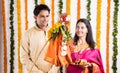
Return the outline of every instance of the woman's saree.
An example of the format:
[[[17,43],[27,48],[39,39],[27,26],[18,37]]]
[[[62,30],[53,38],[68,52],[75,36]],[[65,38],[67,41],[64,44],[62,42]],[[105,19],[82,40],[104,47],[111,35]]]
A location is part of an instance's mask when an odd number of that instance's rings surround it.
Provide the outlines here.
[[[90,68],[88,68],[88,72],[86,73],[105,73],[104,70],[101,56],[100,52],[96,47],[94,50],[88,49],[84,50],[82,53],[76,52],[72,52],[71,55],[73,63],[76,59],[83,59],[87,60],[87,62],[91,63],[93,65],[92,69]],[[66,73],[85,73],[85,71],[83,70],[86,70],[82,67],[77,65],[70,64],[66,69]],[[71,49],[73,49],[72,46]],[[96,71],[98,72],[95,72]]]

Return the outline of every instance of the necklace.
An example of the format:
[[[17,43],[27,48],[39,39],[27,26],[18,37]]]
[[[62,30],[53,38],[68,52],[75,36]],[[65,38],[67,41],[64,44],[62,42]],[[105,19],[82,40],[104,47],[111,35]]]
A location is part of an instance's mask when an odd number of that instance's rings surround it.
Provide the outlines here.
[[[75,57],[76,59],[74,62],[75,64],[79,64],[80,63],[81,53],[85,50],[89,48],[89,46],[86,42],[86,44],[82,44],[76,45],[76,50],[78,53],[77,52]]]
[[[82,44],[76,45],[76,51],[80,53],[81,53],[90,46],[86,43],[84,44]]]

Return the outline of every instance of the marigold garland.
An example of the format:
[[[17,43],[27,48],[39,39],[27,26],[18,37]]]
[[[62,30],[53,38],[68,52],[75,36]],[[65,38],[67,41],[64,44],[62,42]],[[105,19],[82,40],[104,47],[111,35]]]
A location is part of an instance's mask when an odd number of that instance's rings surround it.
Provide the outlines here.
[[[10,33],[11,31],[10,36],[10,61],[9,59],[10,65],[10,73],[14,73],[14,53],[15,55],[14,51],[15,47],[14,46],[14,24],[13,26],[14,20],[13,22],[14,14],[14,0],[10,0],[10,19],[9,17],[10,21]]]
[[[80,12],[81,4],[80,6],[81,1],[79,0],[78,0],[77,4],[78,2],[77,7],[77,19],[81,18],[80,17]]]
[[[66,0],[66,11],[68,15],[71,15],[71,8],[70,10],[71,6],[70,8],[71,4],[71,0]],[[70,24],[69,22],[68,26],[69,32],[70,30]]]
[[[97,20],[96,33],[96,42],[99,49],[100,49],[100,42],[101,32],[100,27],[101,29],[101,6],[102,0],[97,0]]]
[[[40,4],[45,4],[45,0],[41,0]]]
[[[18,73],[22,73],[22,64],[20,62],[20,45],[21,33],[21,7],[20,3],[21,5],[20,0],[17,0],[17,14],[18,18],[17,16],[18,26]]]
[[[24,0],[25,2],[25,30],[29,29],[28,28],[28,0]]]
[[[111,5],[110,7],[111,3],[111,0],[107,0],[107,5],[108,3],[107,10],[107,24],[106,28],[107,26],[106,31],[106,73],[110,73],[109,70],[110,70],[109,67],[109,43],[110,45],[109,40],[110,36],[109,38],[110,30],[110,9]]]
[[[6,32],[6,19],[5,8],[5,4],[4,0],[2,0],[2,16],[3,28],[3,35],[4,33],[3,37],[4,41],[3,40],[4,44],[4,73],[7,73],[7,45]]]
[[[113,57],[112,55],[113,64],[112,65],[113,73],[118,73],[117,70],[117,62],[118,48],[118,37],[117,39],[118,31],[118,18],[119,4],[119,0],[113,0],[114,2],[114,9],[113,22],[113,33],[112,31],[113,39]]]
[[[86,5],[88,16],[87,14],[87,18],[90,22],[91,19],[90,17],[91,13],[90,10],[91,0],[87,0],[87,7]]]
[[[54,4],[54,0],[52,0],[51,4],[52,12],[52,25],[54,25],[54,8],[55,10]]]

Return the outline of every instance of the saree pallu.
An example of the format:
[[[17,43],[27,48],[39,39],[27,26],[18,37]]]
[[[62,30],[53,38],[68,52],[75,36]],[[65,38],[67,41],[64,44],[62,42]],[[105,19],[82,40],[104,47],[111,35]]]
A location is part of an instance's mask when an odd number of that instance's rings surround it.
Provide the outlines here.
[[[77,56],[77,60],[79,57],[79,59],[83,59],[87,60],[87,62],[91,63],[93,65],[92,69],[90,68],[88,68],[88,72],[86,73],[96,73],[95,71],[97,71],[97,73],[101,73],[105,73],[104,70],[101,56],[100,51],[96,48],[93,50],[89,49],[85,50],[81,53],[77,52],[72,52],[71,55],[73,63],[76,59]],[[80,66],[76,65],[73,65],[71,64],[67,67],[66,72],[67,73],[85,73],[85,69]],[[73,49],[72,47],[71,49]]]

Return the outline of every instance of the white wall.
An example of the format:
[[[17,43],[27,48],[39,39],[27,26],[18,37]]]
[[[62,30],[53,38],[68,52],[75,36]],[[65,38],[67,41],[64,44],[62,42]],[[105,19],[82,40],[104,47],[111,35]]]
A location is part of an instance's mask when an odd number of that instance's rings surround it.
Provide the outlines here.
[[[101,46],[100,50],[102,55],[104,67],[106,71],[106,69],[106,39],[106,35],[107,37],[106,33],[107,15],[107,0],[102,0],[101,15],[101,42]],[[8,73],[9,73],[10,67],[9,63],[10,55],[9,57],[10,53],[10,31],[9,26],[10,28],[9,17],[9,8],[10,0],[5,0],[6,12],[6,17],[7,23],[6,21],[7,28],[6,26],[7,30],[7,56],[8,62],[7,60],[8,68],[7,66],[8,70]],[[97,10],[97,0],[90,0],[92,1],[91,4],[91,8],[90,6],[91,10],[91,24],[93,32],[94,38],[96,41],[96,26]],[[16,1],[18,0],[15,0],[15,4],[14,5],[15,9],[14,14],[15,14],[14,17],[14,21],[15,37],[15,65],[14,63],[15,67],[15,73],[19,72],[18,71],[17,66],[18,66],[17,62],[18,64],[17,58],[18,60],[18,50],[17,52],[18,47],[17,43],[18,39],[17,32],[18,34],[17,29],[17,14],[16,3],[17,5]],[[74,35],[76,22],[77,20],[77,0],[71,0],[71,31],[73,37]],[[111,65],[112,67],[112,55],[113,51],[112,49],[113,45],[112,44],[113,40],[112,42],[113,36],[112,38],[113,24],[113,14],[114,4],[115,3],[111,2],[111,7],[110,28],[111,26],[110,31],[110,54],[109,52],[110,56],[110,61],[109,59],[110,63],[109,62],[110,66],[110,73],[114,73],[112,71]],[[1,7],[3,6],[0,6],[0,33],[1,34],[2,34],[1,36],[0,34],[0,51],[1,52],[0,55],[0,73],[3,73],[3,42],[2,38],[3,40],[3,31],[2,31],[3,29],[1,19]],[[35,25],[34,23],[33,10],[35,5],[34,4],[34,0],[28,0],[28,20],[29,28]],[[22,35],[25,31],[25,15],[24,0],[21,0],[21,13],[22,17],[21,15],[22,27]],[[80,11],[81,15],[80,14],[81,18],[86,18],[87,14],[86,7],[86,2],[87,4],[86,0],[81,0],[81,13]],[[120,52],[120,45],[119,47],[120,43],[120,28],[119,30],[120,26],[120,11],[119,9],[118,24],[118,28],[119,32],[118,37],[118,51]],[[54,10],[55,16],[55,23],[58,19],[57,20],[58,16],[58,0],[55,0],[55,12]],[[119,52],[117,58],[118,62],[117,60],[118,73],[120,72],[120,54]],[[63,0],[63,12],[66,12],[66,0]],[[46,4],[50,7],[51,10],[51,2],[50,0],[46,0]],[[50,19],[49,23],[51,26],[51,16]],[[0,5],[1,5],[1,0],[0,1]],[[40,4],[40,0],[38,1]]]

